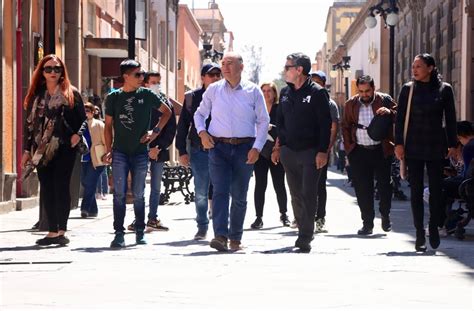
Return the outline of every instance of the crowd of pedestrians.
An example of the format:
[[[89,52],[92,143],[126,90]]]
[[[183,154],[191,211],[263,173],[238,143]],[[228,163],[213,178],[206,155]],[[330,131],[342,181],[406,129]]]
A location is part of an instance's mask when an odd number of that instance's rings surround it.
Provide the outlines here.
[[[165,162],[170,160],[170,147],[174,139],[179,156],[179,165],[190,167],[193,172],[197,231],[193,239],[202,241],[208,237],[209,223],[212,218],[213,236],[209,246],[221,252],[241,250],[250,178],[255,175],[254,201],[256,217],[250,228],[257,230],[264,227],[263,217],[269,170],[277,200],[282,226],[289,226],[285,177],[288,185],[294,220],[291,225],[299,231],[294,246],[303,252],[311,252],[314,234],[326,232],[326,208],[328,201],[326,188],[327,172],[331,154],[337,149],[337,167],[342,171],[348,167],[361,214],[362,226],[356,234],[369,236],[373,233],[375,213],[374,202],[377,193],[382,230],[388,232],[392,230],[390,215],[392,195],[392,164],[395,158],[408,168],[414,226],[416,230],[415,251],[426,251],[423,195],[425,166],[428,174],[430,216],[428,222],[429,243],[434,250],[440,246],[439,229],[445,226],[453,199],[460,183],[472,176],[474,151],[474,126],[470,121],[456,122],[453,88],[442,80],[432,55],[418,54],[412,64],[413,79],[402,87],[397,101],[388,95],[378,91],[372,77],[365,75],[356,78],[357,94],[345,102],[340,111],[325,88],[326,76],[323,71],[312,71],[310,58],[300,52],[288,55],[284,64],[284,75],[287,85],[279,92],[274,83],[266,82],[259,86],[242,78],[244,62],[240,54],[229,52],[224,55],[221,64],[213,63],[205,64],[201,69],[202,87],[186,93],[178,123],[172,105],[160,88],[161,75],[157,72],[144,72],[137,61],[129,59],[120,64],[122,87],[109,93],[105,100],[105,119],[101,120],[100,108],[89,102],[84,104],[80,95],[70,83],[64,63],[55,55],[44,56],[36,69],[25,100],[27,113],[22,164],[26,174],[37,169],[49,226],[49,234],[35,242],[39,245],[69,244],[66,234],[70,203],[69,186],[77,149],[81,150],[81,183],[84,189],[81,210],[81,217],[98,217],[97,199],[108,194],[108,175],[112,176],[113,193],[114,237],[109,247],[119,249],[125,247],[124,223],[126,207],[127,190],[132,190],[135,221],[126,228],[134,231],[136,244],[146,244],[145,233],[153,230],[164,231],[169,230],[158,217],[161,183]],[[447,158],[464,164],[462,169],[443,180]],[[145,223],[145,180],[149,170],[151,179],[148,217]]]

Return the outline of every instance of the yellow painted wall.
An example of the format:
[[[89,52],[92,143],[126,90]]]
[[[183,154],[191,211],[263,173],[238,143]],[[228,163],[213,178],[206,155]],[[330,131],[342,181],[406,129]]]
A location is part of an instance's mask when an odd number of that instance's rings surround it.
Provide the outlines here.
[[[2,159],[4,171],[6,173],[13,173],[14,171],[13,157],[14,147],[15,149],[13,138],[15,128],[13,120],[13,110],[15,106],[14,99],[14,69],[13,46],[15,38],[15,30],[13,26],[13,22],[14,12],[11,1],[4,1],[3,32],[3,41],[4,65],[2,74],[3,86],[3,96],[2,100],[3,118],[2,140],[3,144],[3,150]]]

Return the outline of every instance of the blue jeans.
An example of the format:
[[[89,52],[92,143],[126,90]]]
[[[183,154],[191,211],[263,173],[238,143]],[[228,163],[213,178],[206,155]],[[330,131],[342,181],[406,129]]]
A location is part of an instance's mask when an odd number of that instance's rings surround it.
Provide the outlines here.
[[[117,150],[114,150],[112,157],[112,169],[114,185],[113,207],[114,219],[114,229],[116,233],[120,232],[124,232],[124,221],[126,209],[127,178],[130,171],[132,179],[132,189],[134,210],[136,223],[135,226],[137,232],[143,232],[145,228],[145,224],[144,220],[145,216],[145,201],[144,197],[145,185],[145,181],[147,173],[148,163],[148,152],[134,155],[128,155]]]
[[[164,162],[159,162],[151,159],[150,169],[151,175],[150,173],[151,181],[151,190],[149,200],[149,209],[148,220],[152,220],[157,218],[158,205],[159,205],[161,189],[161,183],[163,170]]]
[[[253,165],[246,164],[248,152],[252,148],[253,142],[235,145],[218,142],[213,149],[209,150],[209,169],[211,181],[213,185],[213,226],[215,236],[222,236],[234,240],[240,241],[242,237],[243,227],[247,206],[247,193],[250,179],[253,169]],[[229,212],[229,207],[230,195],[232,199]]]
[[[107,194],[108,192],[108,179],[107,170],[105,166],[103,166],[104,168],[97,182],[97,193],[103,194]]]
[[[84,211],[90,214],[98,214],[98,209],[97,204],[95,196],[97,182],[102,173],[104,169],[104,166],[99,166],[94,169],[92,162],[93,161],[81,162],[81,183],[84,189],[82,202],[81,203],[81,211]]]
[[[191,150],[190,160],[194,181],[195,200],[196,216],[196,220],[198,229],[206,231],[208,230],[209,220],[207,215],[208,207],[208,195],[210,179],[209,172],[209,152],[193,147]]]

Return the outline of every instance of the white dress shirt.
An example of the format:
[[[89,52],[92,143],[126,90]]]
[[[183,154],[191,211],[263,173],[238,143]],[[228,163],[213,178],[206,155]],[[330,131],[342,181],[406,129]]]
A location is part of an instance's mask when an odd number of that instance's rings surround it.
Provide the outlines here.
[[[253,147],[260,151],[265,143],[270,119],[262,92],[256,84],[248,81],[242,81],[234,88],[224,79],[210,85],[206,90],[203,95],[202,101],[194,115],[195,126],[198,133],[207,129],[206,128],[205,120],[211,115],[211,120],[208,130],[209,134],[215,137],[236,138],[255,137],[255,141]]]

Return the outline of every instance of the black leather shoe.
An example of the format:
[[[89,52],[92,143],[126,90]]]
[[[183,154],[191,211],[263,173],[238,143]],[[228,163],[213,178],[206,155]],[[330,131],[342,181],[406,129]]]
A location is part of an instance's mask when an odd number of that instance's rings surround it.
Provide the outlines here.
[[[311,250],[311,240],[305,239],[298,237],[298,238],[295,243],[295,247],[300,249],[301,252],[305,253],[309,253]]]
[[[381,221],[381,226],[384,232],[389,232],[392,230],[392,226],[389,215],[385,217],[383,215]]]
[[[261,229],[263,226],[263,222],[261,218],[259,217],[257,217],[255,221],[251,224],[251,228],[254,229]]]
[[[57,238],[57,244],[65,246],[63,245],[66,245],[70,243],[69,237],[68,239],[65,235],[64,235],[59,235]]]
[[[429,226],[429,240],[430,244],[433,249],[437,249],[439,247],[440,243],[440,239],[439,232],[437,226]]]
[[[358,230],[357,234],[360,235],[371,235],[373,233],[373,229],[371,228],[369,228],[365,226],[362,227],[362,228]]]
[[[417,230],[416,237],[415,247],[416,251],[421,252],[425,252],[427,248],[426,247],[425,242],[426,244],[425,233],[424,229],[420,230]]]
[[[59,244],[58,241],[58,236],[54,237],[45,237],[37,240],[36,243],[38,245],[42,246],[46,246],[55,244]]]
[[[291,223],[290,222],[287,215],[284,212],[280,217],[280,221],[282,222],[283,226],[288,227],[289,227]]]

